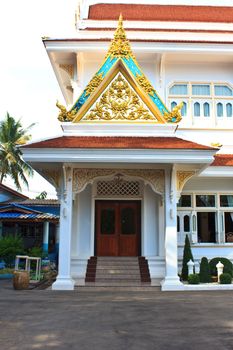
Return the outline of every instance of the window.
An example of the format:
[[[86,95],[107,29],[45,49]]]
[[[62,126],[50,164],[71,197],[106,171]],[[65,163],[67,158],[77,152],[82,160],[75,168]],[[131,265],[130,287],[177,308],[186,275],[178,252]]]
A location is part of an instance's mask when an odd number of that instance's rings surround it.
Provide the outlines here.
[[[199,207],[215,207],[215,195],[196,195],[196,206]]]
[[[194,105],[194,115],[195,117],[199,117],[200,115],[200,103],[199,102],[195,102]]]
[[[233,207],[233,195],[220,195],[220,206],[223,207]]]
[[[231,103],[227,103],[226,106],[226,113],[227,117],[232,117],[232,104]]]
[[[218,117],[222,117],[223,115],[223,104],[221,103],[217,103],[217,115]]]
[[[190,219],[189,215],[185,215],[184,218],[184,223],[183,221],[184,227],[184,232],[190,232]]]
[[[216,97],[217,96],[231,96],[233,95],[232,93],[232,89],[226,85],[215,85],[214,89]]]
[[[191,199],[191,195],[181,195],[181,197],[180,198],[177,206],[180,207],[190,207],[192,206]]]
[[[216,221],[215,223],[216,217],[215,212],[198,212],[197,215],[198,236],[198,242],[203,243],[216,243]]]
[[[173,110],[177,105],[177,103],[173,101],[171,104],[171,110]]]
[[[211,121],[215,126],[217,121],[219,123],[222,121],[218,118],[226,118],[233,117],[233,112],[232,108],[233,102],[233,88],[229,85],[227,83],[223,84],[211,82],[206,83],[185,82],[181,83],[174,83],[169,89],[168,98],[172,108],[177,104],[184,103],[183,107],[181,111],[181,115],[184,116],[190,115],[191,117],[195,117],[193,120],[193,125],[202,123],[205,119],[209,126]],[[206,117],[211,117],[211,119],[206,119]]]
[[[210,107],[209,103],[205,102],[203,105],[204,115],[205,117],[209,117],[210,115]]]
[[[186,116],[187,114],[187,103],[185,102],[183,102],[183,106],[181,110],[181,114],[182,116]]]
[[[210,94],[210,85],[202,85],[204,84],[194,85],[193,83],[192,88],[192,95],[205,96],[209,96]]]
[[[225,223],[225,242],[228,243],[233,243],[233,213],[231,212],[226,212],[224,213]]]
[[[180,218],[181,217],[177,216],[177,232],[180,232]]]
[[[101,212],[101,230],[100,228],[101,234],[106,234],[111,235],[115,233],[115,210],[110,208],[108,209],[103,209]]]
[[[172,95],[187,95],[188,93],[188,85],[186,84],[174,84],[170,89],[169,93]]]

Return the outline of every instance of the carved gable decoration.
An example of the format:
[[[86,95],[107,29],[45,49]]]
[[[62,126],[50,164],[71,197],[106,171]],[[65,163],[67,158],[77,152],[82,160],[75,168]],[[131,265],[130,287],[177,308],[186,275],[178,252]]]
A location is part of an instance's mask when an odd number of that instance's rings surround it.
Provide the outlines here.
[[[119,72],[96,101],[91,107],[82,119],[82,121],[107,121],[107,122],[120,120],[121,121],[149,121],[158,122],[156,116],[154,115],[136,92],[129,82],[124,76],[123,74]]]
[[[152,85],[142,71],[132,51],[131,46],[124,29],[122,16],[120,16],[118,25],[103,64],[90,81],[69,111],[58,102],[57,107],[61,110],[57,118],[63,122],[73,122],[75,123],[87,121],[120,121],[149,121],[162,124],[169,123],[178,123],[181,119],[180,109],[182,108],[182,104],[178,105],[170,112]],[[125,74],[118,74],[119,71]]]

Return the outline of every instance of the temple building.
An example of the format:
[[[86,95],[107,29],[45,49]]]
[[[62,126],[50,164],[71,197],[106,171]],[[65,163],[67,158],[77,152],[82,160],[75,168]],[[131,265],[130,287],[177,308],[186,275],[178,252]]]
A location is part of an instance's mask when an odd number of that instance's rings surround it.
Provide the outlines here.
[[[76,14],[76,36],[71,38],[43,38],[44,44],[68,107],[57,104],[63,136],[31,143],[21,147],[25,160],[57,189],[60,206],[59,273],[52,289],[71,290],[76,286],[97,280],[95,273],[98,262],[103,266],[113,260],[133,263],[131,257],[145,264],[140,271],[147,269],[152,286],[160,283],[162,290],[178,290],[183,288],[178,276],[182,257],[185,236],[189,236],[197,270],[200,259],[204,256],[208,258],[223,256],[233,260],[233,143],[232,139],[233,123],[233,6],[215,5],[215,0],[210,7],[205,0],[202,5],[191,6],[189,0],[181,0],[171,5],[171,1],[103,1],[83,0]]]

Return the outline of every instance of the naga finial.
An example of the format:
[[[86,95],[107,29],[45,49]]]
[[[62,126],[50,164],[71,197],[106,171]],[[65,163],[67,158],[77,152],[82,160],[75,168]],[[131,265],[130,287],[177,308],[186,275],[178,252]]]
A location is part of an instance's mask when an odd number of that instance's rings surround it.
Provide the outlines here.
[[[58,117],[58,120],[62,122],[67,121],[71,121],[73,120],[76,113],[76,111],[75,110],[69,111],[67,111],[66,107],[59,103],[59,101],[57,101],[56,105],[60,110]]]
[[[181,121],[182,117],[181,116],[181,112],[180,112],[183,106],[183,102],[181,102],[181,103],[177,105],[173,108],[171,112],[166,112],[164,113],[164,117],[165,117],[167,122],[174,123],[179,123],[177,122]]]

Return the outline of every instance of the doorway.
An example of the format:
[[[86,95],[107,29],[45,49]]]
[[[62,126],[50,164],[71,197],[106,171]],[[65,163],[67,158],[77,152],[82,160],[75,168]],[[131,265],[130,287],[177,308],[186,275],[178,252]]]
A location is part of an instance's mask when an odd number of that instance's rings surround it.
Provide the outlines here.
[[[95,250],[97,256],[136,256],[140,255],[141,220],[141,201],[96,201],[96,209],[95,235],[96,239]]]

